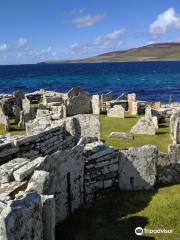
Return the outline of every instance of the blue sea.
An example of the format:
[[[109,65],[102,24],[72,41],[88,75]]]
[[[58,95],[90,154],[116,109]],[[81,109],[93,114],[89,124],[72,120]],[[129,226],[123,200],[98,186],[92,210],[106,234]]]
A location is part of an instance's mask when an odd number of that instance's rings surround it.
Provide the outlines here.
[[[50,65],[46,64],[22,65],[0,66],[0,93],[10,93],[16,90],[22,90],[26,92],[30,92],[41,89],[54,90],[64,92],[75,86],[79,86],[93,94],[113,91],[113,96],[116,97],[122,93],[135,92],[139,100],[168,102],[171,95],[172,101],[180,101],[180,61],[177,62],[136,62],[114,63],[72,64],[54,64]]]

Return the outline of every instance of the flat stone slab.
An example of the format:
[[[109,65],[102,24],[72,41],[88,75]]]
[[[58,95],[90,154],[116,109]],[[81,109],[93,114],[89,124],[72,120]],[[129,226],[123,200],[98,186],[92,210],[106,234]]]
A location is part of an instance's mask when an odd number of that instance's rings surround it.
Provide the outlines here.
[[[132,147],[127,150],[124,150],[120,151],[119,166],[119,185],[120,189],[135,190],[140,190],[144,189],[149,190],[153,188],[155,184],[156,180],[157,170],[156,166],[158,161],[159,155],[159,151],[157,147],[152,145],[146,145],[142,147]]]
[[[92,151],[90,152],[94,153],[105,149],[105,144],[104,146],[103,142],[97,141],[95,142],[89,143],[85,145],[84,150],[84,152]]]
[[[14,179],[13,174],[13,172],[20,168],[29,162],[30,160],[26,158],[16,158],[0,166],[0,183],[5,183],[9,182]]]
[[[120,139],[124,139],[133,140],[134,138],[134,136],[132,134],[124,132],[111,132],[109,135],[110,138]]]
[[[30,178],[33,173],[35,169],[44,159],[43,157],[39,157],[25,165],[17,170],[13,172],[14,179],[17,181],[21,181],[20,182],[26,179]]]

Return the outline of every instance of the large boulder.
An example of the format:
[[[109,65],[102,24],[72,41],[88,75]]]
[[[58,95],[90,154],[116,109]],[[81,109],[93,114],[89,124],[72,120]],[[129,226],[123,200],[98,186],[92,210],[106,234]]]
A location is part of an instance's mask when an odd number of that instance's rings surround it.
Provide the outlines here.
[[[156,167],[158,159],[159,154],[159,150],[155,146],[149,145],[145,145],[145,146],[137,148],[129,148],[128,150],[124,150],[120,151],[119,170],[120,175],[119,176],[119,185],[120,189],[136,190],[145,189],[147,190],[152,189],[155,183],[156,179],[156,174],[157,170]]]

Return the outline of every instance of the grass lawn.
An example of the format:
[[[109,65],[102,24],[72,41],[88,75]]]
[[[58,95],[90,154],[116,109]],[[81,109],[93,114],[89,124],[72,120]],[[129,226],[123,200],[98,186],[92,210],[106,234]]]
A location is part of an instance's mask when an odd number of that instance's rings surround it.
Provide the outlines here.
[[[64,239],[65,240],[124,240],[145,239],[166,240],[164,239],[173,240],[180,240],[180,184],[168,187],[162,188],[152,192],[138,191],[119,191],[112,193],[106,199],[100,200],[92,204],[88,204],[81,207],[72,216],[57,227],[56,236],[56,240]],[[148,229],[173,229],[174,233],[172,234],[152,234],[141,237],[136,237],[133,230],[138,226]]]
[[[108,137],[111,132],[120,131],[125,132],[129,132],[133,125],[137,122],[140,117],[141,116],[133,117],[127,117],[123,119],[115,118],[111,118],[104,115],[100,115],[101,129],[101,139],[105,141],[106,144],[112,146],[117,149],[127,149],[130,147],[139,147],[148,144],[156,145],[161,151],[166,152],[167,152],[167,146],[172,142],[170,138],[170,131],[169,124],[166,123],[160,124],[155,136],[145,135],[134,135],[134,140],[118,139],[112,139]]]

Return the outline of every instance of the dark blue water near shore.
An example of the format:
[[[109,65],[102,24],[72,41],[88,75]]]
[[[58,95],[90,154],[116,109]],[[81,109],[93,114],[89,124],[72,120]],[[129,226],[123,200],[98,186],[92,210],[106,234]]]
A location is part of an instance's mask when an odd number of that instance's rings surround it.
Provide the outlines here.
[[[138,99],[154,101],[159,100],[163,102],[168,102],[169,96],[172,95],[172,101],[180,101],[180,62],[129,62],[127,63],[107,63],[85,64],[60,64],[46,65],[46,64],[7,66],[0,66],[0,93],[10,93],[16,90],[22,90],[26,92],[31,92],[39,89],[54,90],[64,92],[75,86],[80,86],[91,93],[100,93],[109,91],[113,91],[114,97],[118,96],[123,92],[137,92]]]

